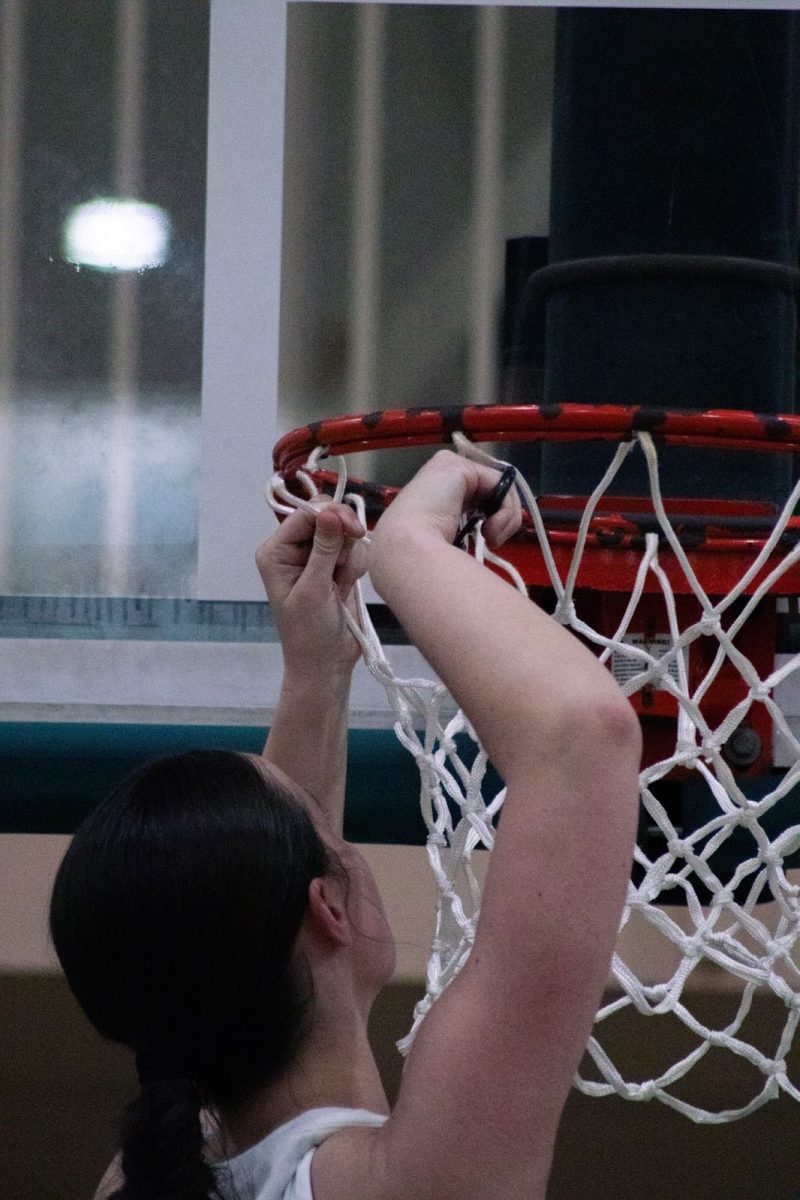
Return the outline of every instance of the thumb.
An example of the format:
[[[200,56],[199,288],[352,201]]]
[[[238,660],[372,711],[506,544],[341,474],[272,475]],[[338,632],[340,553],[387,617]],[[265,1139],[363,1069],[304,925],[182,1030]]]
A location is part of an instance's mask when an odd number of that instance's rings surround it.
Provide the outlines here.
[[[345,532],[341,521],[335,512],[324,509],[317,514],[311,552],[307,563],[306,572],[314,576],[325,576],[331,579],[345,544]]]

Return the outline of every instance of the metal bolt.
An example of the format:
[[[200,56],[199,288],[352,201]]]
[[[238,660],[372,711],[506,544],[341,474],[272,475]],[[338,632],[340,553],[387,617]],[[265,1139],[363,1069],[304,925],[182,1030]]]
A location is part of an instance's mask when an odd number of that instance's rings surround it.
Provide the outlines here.
[[[748,725],[741,725],[734,732],[725,744],[724,749],[725,756],[733,766],[744,767],[750,766],[759,756],[762,750],[762,739],[756,731]]]

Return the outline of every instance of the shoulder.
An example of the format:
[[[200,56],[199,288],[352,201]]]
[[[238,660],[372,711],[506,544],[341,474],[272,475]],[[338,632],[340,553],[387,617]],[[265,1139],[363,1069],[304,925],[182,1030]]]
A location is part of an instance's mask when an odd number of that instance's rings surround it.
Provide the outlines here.
[[[336,1108],[320,1108],[307,1111],[271,1132],[263,1140],[241,1154],[218,1163],[220,1189],[224,1195],[255,1195],[260,1200],[312,1200],[311,1170],[314,1166],[318,1148],[352,1132],[369,1135],[379,1130],[387,1118],[365,1110]],[[313,1196],[319,1200],[315,1184]]]
[[[390,1194],[385,1191],[379,1157],[377,1153],[379,1127],[354,1127],[343,1128],[324,1140],[310,1158],[310,1183],[313,1200],[382,1200]]]
[[[106,1200],[122,1187],[124,1180],[121,1169],[121,1159],[118,1153],[109,1165],[98,1186],[92,1200]]]

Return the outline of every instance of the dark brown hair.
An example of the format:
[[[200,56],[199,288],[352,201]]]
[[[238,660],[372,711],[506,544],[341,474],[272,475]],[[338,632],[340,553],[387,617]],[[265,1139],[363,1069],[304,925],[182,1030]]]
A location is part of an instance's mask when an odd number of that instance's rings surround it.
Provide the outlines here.
[[[51,935],[71,990],[99,1033],[135,1050],[142,1089],[127,1112],[121,1144],[125,1184],[117,1194],[123,1200],[202,1200],[215,1194],[215,1175],[202,1156],[201,1106],[224,1107],[274,1079],[293,1057],[307,1027],[312,995],[307,972],[299,971],[293,946],[306,910],[309,883],[332,867],[325,847],[304,807],[285,788],[267,779],[251,760],[232,752],[195,752],[150,763],[124,782],[79,828],[57,873],[50,909]]]

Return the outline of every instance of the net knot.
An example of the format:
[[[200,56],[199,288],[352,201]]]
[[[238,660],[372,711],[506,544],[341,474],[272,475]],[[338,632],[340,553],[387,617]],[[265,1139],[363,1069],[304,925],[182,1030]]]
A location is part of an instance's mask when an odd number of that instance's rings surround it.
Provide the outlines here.
[[[769,699],[771,695],[772,689],[768,684],[760,680],[750,689],[750,695],[754,701],[758,701],[762,702]]]
[[[710,1046],[718,1048],[724,1048],[728,1046],[730,1042],[729,1036],[725,1031],[719,1030],[712,1030],[705,1035],[705,1040]]]
[[[565,595],[559,600],[553,613],[553,618],[563,625],[574,625],[577,621],[577,614],[574,602],[571,597]]]
[[[779,867],[783,865],[783,858],[781,853],[771,844],[762,851],[760,857],[765,866],[772,867]]]
[[[700,634],[704,636],[713,636],[719,631],[721,624],[719,614],[715,611],[705,611],[697,624]]]
[[[786,948],[781,940],[770,937],[764,940],[764,945],[766,960],[766,965],[770,966],[778,959],[786,956]]]
[[[701,946],[696,939],[688,939],[683,943],[682,950],[683,956],[686,960],[693,961],[698,959],[702,956],[703,951]]]
[[[439,780],[435,758],[433,754],[429,752],[421,751],[415,755],[418,768],[420,772],[424,772],[428,781],[430,786],[437,791],[439,790]]]
[[[645,1102],[650,1101],[658,1095],[658,1085],[654,1080],[649,1080],[642,1083],[636,1084],[635,1083],[629,1084],[630,1091],[627,1093],[630,1099]]]

